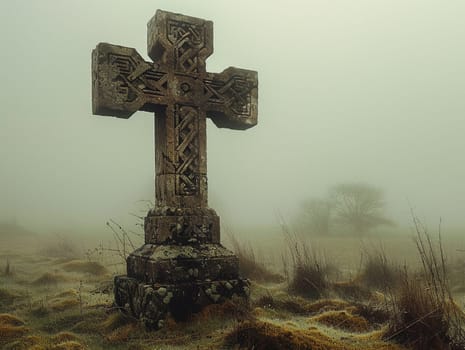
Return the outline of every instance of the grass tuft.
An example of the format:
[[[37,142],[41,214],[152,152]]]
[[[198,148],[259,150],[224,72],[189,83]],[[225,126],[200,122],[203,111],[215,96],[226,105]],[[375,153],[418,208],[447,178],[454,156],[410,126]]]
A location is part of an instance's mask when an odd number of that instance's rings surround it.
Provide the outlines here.
[[[363,255],[364,259],[363,269],[358,279],[363,285],[371,289],[375,289],[385,291],[390,290],[399,285],[400,275],[399,270],[395,268],[388,260],[383,247],[372,251],[365,250]]]
[[[120,312],[113,312],[105,319],[100,323],[100,328],[105,331],[113,331],[125,325],[129,322],[131,322],[131,319],[130,319],[122,313]]]
[[[59,299],[51,301],[49,305],[49,308],[53,311],[57,312],[64,311],[68,309],[76,307],[79,303],[78,299],[74,298],[70,299],[66,299]]]
[[[347,308],[351,305],[345,301],[336,299],[323,299],[313,302],[309,302],[307,299],[299,297],[292,297],[276,298],[269,294],[261,297],[255,302],[255,306],[287,312],[292,314],[303,315],[317,314],[322,312],[343,310]]]
[[[107,334],[105,338],[109,343],[114,344],[124,343],[128,341],[137,328],[137,324],[133,322],[122,326],[118,328],[117,328],[108,334]]]
[[[341,341],[330,338],[314,328],[310,328],[306,330],[295,329],[294,325],[291,323],[286,326],[279,326],[266,322],[249,320],[238,324],[225,338],[225,344],[228,348],[239,349],[270,350],[354,350],[360,349],[359,344],[349,345]],[[396,345],[379,347],[375,344],[376,347],[371,347],[365,348],[366,350],[379,349],[400,349]]]
[[[50,257],[61,258],[67,258],[65,259],[75,258],[80,255],[79,250],[73,241],[69,238],[65,236],[60,234],[56,234],[48,239],[44,246],[40,248],[40,254],[44,256]]]
[[[66,331],[64,331],[57,334],[52,337],[53,342],[58,343],[60,343],[70,341],[77,341],[79,340],[78,336],[73,333]]]
[[[393,340],[406,345],[416,350],[425,349],[437,350],[448,349],[465,349],[465,315],[454,302],[447,282],[445,256],[443,252],[440,233],[437,249],[433,244],[431,238],[424,227],[414,215],[414,221],[416,232],[415,242],[422,264],[422,273],[417,276],[410,275],[405,267],[398,292],[392,299],[392,304],[394,313],[385,337],[388,340]]]
[[[3,346],[2,349],[7,350],[48,350],[45,345],[46,341],[44,337],[36,335],[32,335],[28,336],[25,336],[17,340],[8,343]]]
[[[76,341],[72,340],[68,341],[67,341],[56,344],[51,346],[50,350],[82,350],[86,349],[86,347],[80,343]]]
[[[238,325],[226,338],[226,343],[241,349],[268,350],[276,350],[297,349],[308,350],[312,349],[310,343],[303,337],[299,336],[298,332],[294,332],[272,324],[258,321],[246,321]]]
[[[251,245],[247,245],[238,241],[236,237],[232,233],[228,233],[228,237],[232,244],[233,250],[235,254],[239,260],[239,267],[241,275],[246,278],[259,282],[272,282],[279,283],[284,281],[284,277],[277,273],[271,271],[262,263],[257,260],[255,252]]]
[[[15,301],[20,300],[24,300],[25,296],[24,292],[8,289],[0,288],[0,308],[9,308]],[[5,311],[7,310],[2,310]]]
[[[101,276],[107,274],[108,270],[104,266],[97,262],[87,261],[73,260],[62,265],[62,268],[66,271],[71,272],[86,273],[97,276]]]
[[[317,316],[312,318],[312,320],[330,327],[337,328],[352,332],[365,332],[370,331],[371,327],[367,320],[359,315],[354,315],[344,310],[342,311],[329,311]]]
[[[288,284],[290,291],[300,295],[314,299],[321,298],[327,294],[329,286],[327,275],[326,265],[324,259],[314,251],[311,248],[306,242],[290,234],[286,234],[287,245],[291,260],[291,274],[289,275]]]
[[[11,266],[10,260],[7,257],[5,268],[3,274],[3,275],[7,277],[11,277],[13,274],[13,270]]]
[[[349,301],[354,301],[367,300],[372,297],[372,293],[367,287],[363,285],[357,280],[353,280],[349,281],[336,282],[331,285],[332,289],[339,297]]]
[[[16,316],[9,314],[0,314],[0,324],[6,324],[14,326],[21,326],[25,324],[25,322],[21,319]]]
[[[28,332],[28,328],[24,327],[24,321],[13,315],[9,314],[0,314],[0,344],[10,342],[18,339],[24,336]]]
[[[46,272],[32,282],[32,285],[38,286],[42,286],[57,285],[57,284],[67,282],[68,280],[67,278],[59,274],[52,273]]]
[[[200,312],[193,314],[193,319],[199,321],[205,321],[213,319],[226,319],[230,318],[243,320],[244,319],[250,318],[250,308],[247,302],[242,298],[236,298],[224,301],[223,303],[215,304],[210,304],[203,308]]]
[[[388,322],[391,316],[385,305],[382,306],[362,303],[358,303],[350,308],[352,314],[363,317],[365,319],[375,328],[379,328],[380,327]]]

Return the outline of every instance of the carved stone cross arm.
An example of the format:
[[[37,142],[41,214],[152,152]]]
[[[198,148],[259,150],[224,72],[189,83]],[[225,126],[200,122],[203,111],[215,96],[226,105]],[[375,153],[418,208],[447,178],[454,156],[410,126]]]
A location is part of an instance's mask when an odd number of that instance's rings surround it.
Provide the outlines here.
[[[258,83],[257,72],[233,67],[229,67],[221,73],[188,74],[171,72],[167,69],[161,69],[160,64],[147,62],[139,55],[135,49],[104,43],[99,43],[93,52],[92,59],[93,85],[93,113],[100,115],[128,118],[138,110],[156,112],[163,106],[175,104],[186,104],[201,107],[208,117],[219,127],[224,127],[234,129],[246,129],[257,125],[257,90]]]
[[[138,110],[155,111],[159,105],[188,104],[200,107],[210,116],[217,126],[238,129],[246,129],[257,124],[257,72],[231,67],[218,74],[206,72],[206,60],[213,52],[213,23],[202,19],[175,14],[159,10],[148,24],[148,52],[154,63],[144,61],[135,49],[103,43],[98,44],[93,53],[93,79],[94,85],[93,106],[94,114],[106,115],[127,118]]]
[[[158,64],[144,61],[135,49],[104,43],[99,43],[93,53],[93,113],[101,115],[128,118],[138,110],[156,112],[160,107],[178,103],[192,105],[201,107],[217,126],[235,129],[245,129],[255,126],[257,122],[257,73],[254,71],[230,67],[220,73],[204,73],[201,78],[196,74],[171,74],[166,70],[161,70]]]

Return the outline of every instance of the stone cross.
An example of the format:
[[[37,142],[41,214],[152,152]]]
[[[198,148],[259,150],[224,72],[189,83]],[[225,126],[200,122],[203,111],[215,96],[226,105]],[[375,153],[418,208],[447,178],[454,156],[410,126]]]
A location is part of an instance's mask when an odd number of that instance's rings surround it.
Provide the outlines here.
[[[93,93],[93,114],[105,115],[128,118],[135,112],[139,110],[155,112],[156,192],[156,201],[159,206],[190,207],[207,207],[206,152],[206,116],[210,117],[217,126],[235,129],[247,129],[257,124],[257,72],[230,67],[220,74],[206,72],[206,59],[213,53],[213,22],[162,11],[158,11],[148,25],[148,54],[154,63],[144,61],[135,49],[100,43],[93,53],[94,80]]]
[[[220,73],[207,73],[206,60],[213,52],[213,22],[158,10],[148,25],[148,54],[154,62],[146,62],[135,49],[100,42],[92,54],[93,91],[92,100],[94,114],[128,118],[135,112],[141,110],[155,113],[155,188],[156,206],[147,215],[144,223],[145,245],[131,254],[127,260],[128,276],[115,279],[116,301],[123,307],[128,305],[135,316],[152,320],[149,324],[158,329],[159,314],[166,304],[172,305],[165,295],[178,296],[177,305],[195,302],[201,290],[214,302],[230,296],[237,285],[244,290],[248,282],[238,277],[237,257],[220,245],[219,218],[213,209],[208,208],[207,190],[206,117],[211,118],[218,128],[247,129],[257,124],[257,72],[230,67]],[[147,299],[147,295],[154,298],[155,311],[137,305],[136,299]],[[216,296],[212,282],[222,286],[233,286]],[[165,293],[162,300],[151,292],[156,287]],[[146,290],[138,285],[151,287]]]

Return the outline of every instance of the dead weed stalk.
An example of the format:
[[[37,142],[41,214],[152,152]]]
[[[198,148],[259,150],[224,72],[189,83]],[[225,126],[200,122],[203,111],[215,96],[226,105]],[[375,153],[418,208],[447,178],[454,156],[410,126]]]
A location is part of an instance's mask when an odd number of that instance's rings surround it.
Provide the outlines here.
[[[287,249],[288,257],[283,257],[284,265],[285,269],[291,268],[286,274],[288,278],[289,291],[311,298],[319,298],[325,295],[328,290],[329,286],[327,275],[327,265],[324,258],[313,249],[308,243],[291,231],[285,221],[280,217],[281,228],[283,233]],[[288,260],[291,266],[287,263]]]
[[[436,248],[429,234],[417,217],[413,215],[414,226],[416,232],[415,243],[423,266],[419,275],[413,275],[404,268],[398,291],[392,298],[393,317],[390,323],[389,328],[385,336],[385,340],[394,340],[418,350],[422,349],[441,350],[445,349],[452,350],[465,349],[465,315],[455,303],[447,282],[446,265],[441,236],[441,227],[439,226],[438,246]]]

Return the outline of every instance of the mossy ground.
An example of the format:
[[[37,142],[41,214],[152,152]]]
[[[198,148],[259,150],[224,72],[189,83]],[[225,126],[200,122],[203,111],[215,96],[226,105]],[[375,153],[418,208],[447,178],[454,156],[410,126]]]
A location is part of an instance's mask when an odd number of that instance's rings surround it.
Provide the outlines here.
[[[388,324],[389,316],[383,308],[388,296],[381,291],[370,291],[351,278],[333,283],[331,293],[320,299],[310,299],[290,294],[286,282],[274,282],[252,281],[250,305],[245,305],[239,300],[209,306],[186,321],[177,323],[169,317],[162,330],[155,332],[148,332],[135,320],[123,315],[113,308],[112,279],[115,273],[124,271],[124,264],[117,266],[104,261],[99,262],[66,258],[42,256],[36,252],[26,253],[0,250],[0,262],[7,257],[15,273],[8,276],[0,275],[0,349],[72,350],[77,349],[130,349],[134,350],[163,349],[274,349],[353,350],[357,349],[378,350],[398,350],[407,349],[397,344],[383,340]]]

